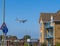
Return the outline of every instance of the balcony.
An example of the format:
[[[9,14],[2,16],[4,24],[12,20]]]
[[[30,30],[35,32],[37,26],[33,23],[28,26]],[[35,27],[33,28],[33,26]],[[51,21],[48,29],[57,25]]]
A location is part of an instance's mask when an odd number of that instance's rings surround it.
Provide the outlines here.
[[[53,27],[49,24],[51,23],[45,23],[45,28],[51,28]]]
[[[53,38],[53,33],[49,33],[45,35],[45,38]]]
[[[45,28],[50,28],[51,26],[50,25],[46,25]]]

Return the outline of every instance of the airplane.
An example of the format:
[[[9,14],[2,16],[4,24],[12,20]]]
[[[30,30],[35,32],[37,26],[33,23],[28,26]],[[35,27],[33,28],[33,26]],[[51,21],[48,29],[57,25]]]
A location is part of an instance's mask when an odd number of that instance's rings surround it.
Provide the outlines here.
[[[17,21],[21,23],[24,23],[28,20],[24,19],[26,20],[16,18],[16,22]]]

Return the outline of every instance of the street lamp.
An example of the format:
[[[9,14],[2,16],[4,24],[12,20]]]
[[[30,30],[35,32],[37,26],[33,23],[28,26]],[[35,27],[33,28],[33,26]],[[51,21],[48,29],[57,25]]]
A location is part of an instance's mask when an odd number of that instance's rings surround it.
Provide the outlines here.
[[[3,20],[2,19],[3,23],[1,27],[2,33],[3,31],[2,40],[2,46],[6,46],[3,44],[7,42],[5,42],[6,38],[6,35],[8,31],[8,29],[5,22],[5,0],[3,0],[3,4],[2,2],[3,6],[2,4],[3,8],[2,6],[2,11],[3,13],[2,14],[3,18],[2,16]]]

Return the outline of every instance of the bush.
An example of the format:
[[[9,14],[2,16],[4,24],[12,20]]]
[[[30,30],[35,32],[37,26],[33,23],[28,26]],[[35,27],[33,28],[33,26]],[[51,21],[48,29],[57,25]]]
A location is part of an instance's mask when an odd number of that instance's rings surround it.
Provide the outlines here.
[[[46,44],[44,43],[42,43],[41,46],[46,46]]]
[[[60,43],[56,43],[56,46],[60,46]]]
[[[28,46],[28,43],[24,43],[24,46]]]

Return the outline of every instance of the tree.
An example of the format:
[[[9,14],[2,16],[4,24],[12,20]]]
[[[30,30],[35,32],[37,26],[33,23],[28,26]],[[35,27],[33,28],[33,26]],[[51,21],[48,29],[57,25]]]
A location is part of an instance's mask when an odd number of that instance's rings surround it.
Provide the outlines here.
[[[22,38],[26,40],[27,39],[31,39],[31,36],[27,35],[26,35]]]
[[[17,39],[17,37],[15,36],[8,36],[5,38],[10,39]]]
[[[24,46],[28,46],[28,42],[27,44],[25,41]]]

